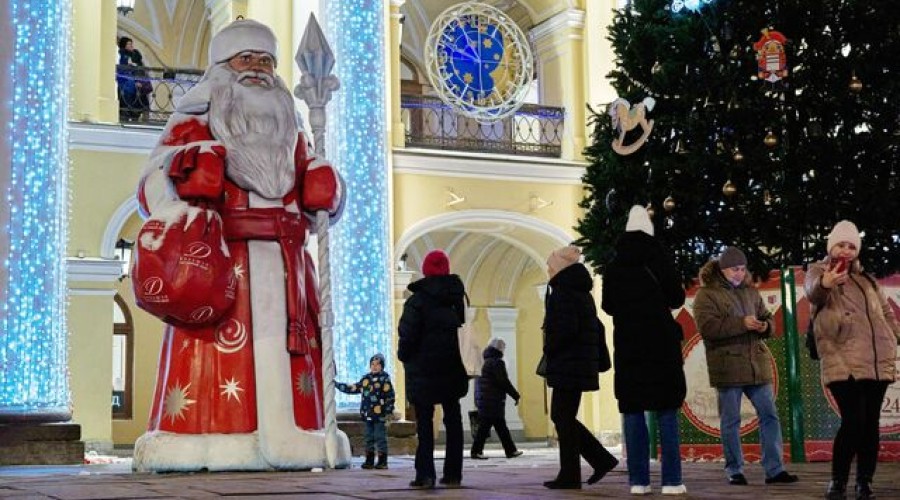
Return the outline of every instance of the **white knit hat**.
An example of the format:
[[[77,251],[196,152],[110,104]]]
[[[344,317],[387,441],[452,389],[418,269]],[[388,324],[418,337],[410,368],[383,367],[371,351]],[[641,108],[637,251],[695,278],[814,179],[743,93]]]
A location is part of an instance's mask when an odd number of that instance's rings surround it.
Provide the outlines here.
[[[854,244],[858,253],[861,249],[861,236],[855,224],[846,220],[842,220],[836,224],[830,233],[827,238],[827,250],[829,254],[832,248],[836,245],[842,242],[848,242]]]
[[[268,54],[277,60],[278,45],[274,34],[270,28],[254,20],[248,19],[238,19],[219,31],[212,39],[209,46],[209,60],[210,64],[223,62],[244,51],[262,52]]]
[[[506,345],[505,341],[502,339],[497,337],[493,337],[489,342],[488,346],[496,349],[501,352],[504,352]]]
[[[579,262],[581,255],[580,247],[570,245],[556,250],[548,257],[547,263],[550,276],[554,276],[555,274],[569,266]]]
[[[625,230],[626,232],[637,231],[642,231],[650,236],[654,236],[654,228],[647,211],[643,206],[638,205],[634,205],[630,210]]]

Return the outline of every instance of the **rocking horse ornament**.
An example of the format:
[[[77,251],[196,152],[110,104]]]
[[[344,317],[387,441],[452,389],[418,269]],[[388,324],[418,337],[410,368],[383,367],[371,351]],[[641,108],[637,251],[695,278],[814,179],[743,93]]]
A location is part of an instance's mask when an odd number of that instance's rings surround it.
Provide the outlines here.
[[[619,131],[619,136],[612,141],[612,149],[620,155],[628,155],[639,149],[646,141],[651,133],[654,121],[646,119],[646,113],[652,110],[655,105],[655,100],[651,97],[646,97],[642,102],[632,106],[625,98],[618,98],[609,105],[608,113],[611,118],[613,127]],[[642,132],[640,137],[629,145],[624,145],[626,133],[631,131],[640,125]]]

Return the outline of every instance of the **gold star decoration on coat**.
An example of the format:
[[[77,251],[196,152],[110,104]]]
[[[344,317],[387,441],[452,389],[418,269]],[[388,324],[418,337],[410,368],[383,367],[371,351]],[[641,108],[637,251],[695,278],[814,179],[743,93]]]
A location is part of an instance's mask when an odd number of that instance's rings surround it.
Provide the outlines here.
[[[226,380],[224,384],[220,384],[219,386],[222,390],[220,394],[230,400],[233,398],[240,403],[240,398],[239,393],[245,390],[239,386],[240,382],[236,380],[233,376],[231,379]]]
[[[165,397],[164,404],[164,416],[170,420],[173,425],[176,419],[185,419],[185,413],[190,405],[194,404],[196,401],[188,398],[190,383],[182,388],[180,382],[176,382],[174,386],[170,387]]]
[[[303,396],[311,396],[314,392],[315,382],[312,376],[308,373],[299,373],[296,380],[295,387],[299,394]]]

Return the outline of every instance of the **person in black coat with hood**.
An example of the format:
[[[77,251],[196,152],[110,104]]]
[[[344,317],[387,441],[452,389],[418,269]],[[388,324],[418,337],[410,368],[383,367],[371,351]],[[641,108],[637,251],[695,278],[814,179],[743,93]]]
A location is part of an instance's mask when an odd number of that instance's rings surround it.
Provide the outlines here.
[[[503,357],[506,343],[500,338],[493,338],[483,352],[484,363],[482,369],[481,376],[477,378],[475,389],[475,402],[478,413],[478,427],[471,450],[471,458],[476,459],[486,459],[483,452],[485,442],[489,435],[491,427],[495,429],[504,449],[507,458],[512,458],[522,455],[522,451],[518,450],[510,434],[505,418],[505,402],[507,394],[518,404],[520,397],[519,393],[510,381]]]
[[[648,428],[645,418],[645,411],[655,412],[659,422],[662,450],[662,494],[686,494],[686,489],[682,482],[678,414],[686,395],[686,386],[681,348],[683,337],[681,328],[672,316],[671,310],[683,306],[685,293],[671,258],[653,236],[654,228],[645,208],[636,204],[630,211],[625,232],[617,242],[615,257],[607,266],[603,277],[602,309],[613,317],[614,333],[615,395],[622,415],[631,494],[651,494],[649,463],[650,456]]]
[[[434,488],[435,480],[433,418],[435,404],[441,404],[446,435],[446,453],[441,484],[450,487],[459,487],[462,479],[463,445],[463,432],[460,401],[468,392],[468,378],[459,350],[457,331],[464,321],[464,285],[457,275],[449,273],[449,259],[443,251],[435,250],[426,255],[422,268],[424,278],[409,284],[408,289],[412,294],[405,303],[399,323],[398,357],[405,367],[407,399],[414,405],[418,443],[415,458],[416,477],[409,485],[414,488],[429,489]]]
[[[547,262],[550,279],[545,299],[544,338],[543,354],[546,361],[545,375],[548,386],[553,389],[551,399],[551,418],[555,426],[559,443],[560,469],[555,479],[543,483],[549,489],[581,489],[580,455],[595,469],[586,483],[596,483],[619,462],[577,418],[582,392],[598,391],[599,387],[600,352],[604,333],[591,292],[593,281],[586,267],[579,262],[580,250],[573,245],[552,252]]]

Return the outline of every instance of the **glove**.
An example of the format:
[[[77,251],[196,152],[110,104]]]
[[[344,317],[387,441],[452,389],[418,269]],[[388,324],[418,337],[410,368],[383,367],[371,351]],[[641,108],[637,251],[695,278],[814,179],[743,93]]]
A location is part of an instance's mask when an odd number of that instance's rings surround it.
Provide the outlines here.
[[[334,215],[340,206],[341,190],[341,184],[337,172],[325,163],[314,162],[305,173],[302,196],[302,203],[305,210],[311,212],[325,210]]]
[[[187,147],[176,153],[171,163],[168,174],[173,183],[179,198],[189,201],[197,200],[206,201],[217,201],[222,197],[224,186],[224,180],[226,149],[218,144],[205,144]]]

